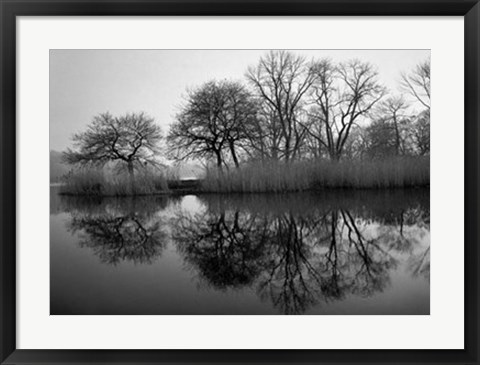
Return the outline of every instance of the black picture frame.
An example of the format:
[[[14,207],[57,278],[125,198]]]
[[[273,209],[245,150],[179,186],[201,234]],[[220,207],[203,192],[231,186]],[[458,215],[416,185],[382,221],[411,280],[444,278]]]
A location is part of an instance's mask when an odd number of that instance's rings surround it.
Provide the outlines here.
[[[214,363],[219,364],[308,363],[313,364],[408,363],[479,364],[479,276],[478,265],[480,261],[478,246],[479,158],[479,127],[480,5],[477,0],[316,0],[226,0],[97,0],[0,0],[1,24],[1,82],[0,203],[1,207],[0,238],[1,257],[0,364],[22,364],[85,363],[179,364]],[[251,16],[268,15],[285,16],[294,15],[409,16],[413,15],[432,16],[464,16],[465,68],[465,140],[465,316],[465,350],[184,350],[24,350],[16,348],[16,100],[16,16],[103,16],[107,15],[123,16],[162,15],[238,15]],[[445,328],[444,336],[449,336],[449,330]]]

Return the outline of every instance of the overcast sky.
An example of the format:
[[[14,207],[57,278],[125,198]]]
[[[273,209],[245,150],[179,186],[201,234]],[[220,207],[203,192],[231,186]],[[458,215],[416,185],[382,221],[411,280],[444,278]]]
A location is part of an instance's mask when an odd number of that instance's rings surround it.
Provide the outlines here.
[[[248,66],[257,64],[260,57],[269,51],[261,50],[50,50],[50,149],[61,151],[70,146],[72,134],[83,130],[96,114],[108,111],[114,115],[143,111],[155,118],[166,134],[181,104],[187,88],[192,88],[212,79],[221,79],[244,80],[244,75]],[[410,70],[430,56],[430,50],[295,50],[296,53],[315,58],[329,57],[334,61],[340,61],[356,58],[373,63],[377,67],[381,81],[393,92],[397,92],[400,74]]]

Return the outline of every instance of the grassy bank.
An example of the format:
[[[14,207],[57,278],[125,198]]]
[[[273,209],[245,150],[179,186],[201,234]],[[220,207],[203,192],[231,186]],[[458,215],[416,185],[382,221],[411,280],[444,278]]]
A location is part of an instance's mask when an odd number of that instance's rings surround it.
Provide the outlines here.
[[[127,173],[117,174],[100,169],[84,169],[69,173],[64,179],[59,193],[69,195],[111,196],[148,195],[171,193],[258,193],[269,192],[276,193],[317,190],[338,188],[345,189],[381,189],[423,187],[428,187],[430,183],[430,157],[397,157],[381,160],[349,160],[334,162],[326,160],[300,161],[290,163],[276,162],[246,164],[237,169],[233,168],[226,170],[208,169],[203,180],[191,180],[185,181],[173,176],[168,177],[156,171],[137,171],[133,192],[131,189]]]
[[[248,164],[238,169],[231,169],[226,171],[208,170],[201,188],[204,192],[242,193],[302,191],[319,189],[336,188],[375,189],[419,187],[430,186],[430,164],[429,157],[397,157],[381,160],[362,160],[334,162],[325,160],[294,162],[289,164],[276,162]]]
[[[161,174],[145,170],[136,172],[134,181],[133,192],[131,186],[129,177],[127,173],[116,174],[102,169],[82,169],[66,174],[62,180],[63,184],[60,188],[60,194],[71,195],[108,196],[150,195],[164,193],[168,191],[168,189],[166,177]]]

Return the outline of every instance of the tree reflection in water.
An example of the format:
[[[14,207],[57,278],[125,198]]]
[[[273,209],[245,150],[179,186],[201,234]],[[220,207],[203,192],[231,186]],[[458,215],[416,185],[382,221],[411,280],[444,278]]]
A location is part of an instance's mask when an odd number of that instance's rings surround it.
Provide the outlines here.
[[[166,244],[167,235],[162,229],[161,221],[156,214],[157,210],[165,207],[166,203],[165,199],[130,198],[97,200],[73,199],[64,199],[68,202],[67,210],[71,211],[71,220],[69,224],[69,230],[73,233],[78,233],[80,246],[92,249],[96,256],[100,258],[101,262],[115,265],[123,261],[130,261],[136,264],[149,264],[155,261],[161,254]]]
[[[181,209],[183,197],[132,198],[93,200],[82,198],[63,198],[56,202],[55,213],[69,212],[68,229],[77,235],[81,246],[91,249],[103,263],[116,265],[123,262],[150,264],[158,259],[168,244],[172,244],[179,256],[202,284],[219,291],[250,289],[262,300],[274,306],[278,312],[286,314],[301,314],[322,303],[343,300],[350,296],[370,297],[385,290],[391,283],[392,274],[397,270],[406,270],[407,275],[429,279],[430,272],[429,217],[429,192],[347,192],[310,194],[304,193],[277,195],[204,195],[193,199],[200,203],[198,208]]]
[[[235,288],[251,284],[263,269],[262,260],[265,256],[264,250],[265,231],[260,230],[254,219],[246,219],[245,215],[237,211],[230,213],[222,212],[218,214],[211,214],[191,216],[187,214],[176,217],[172,225],[173,231],[173,237],[187,261],[198,267],[200,273],[211,285],[218,289]]]
[[[357,194],[349,198],[349,194],[342,193],[341,197],[329,195],[302,195],[270,197],[203,196],[204,209],[196,214],[179,210],[172,222],[172,237],[187,263],[197,270],[204,282],[217,289],[253,287],[262,299],[271,302],[283,314],[300,314],[322,301],[340,300],[348,295],[359,295],[367,297],[384,290],[389,284],[391,271],[395,270],[402,254],[407,254],[411,275],[423,275],[429,279],[429,246],[420,240],[429,230],[428,199],[410,201],[401,196],[394,202],[390,196],[380,196],[378,201],[368,201],[368,205],[362,204],[362,198]],[[389,199],[389,205],[384,205],[384,199]]]

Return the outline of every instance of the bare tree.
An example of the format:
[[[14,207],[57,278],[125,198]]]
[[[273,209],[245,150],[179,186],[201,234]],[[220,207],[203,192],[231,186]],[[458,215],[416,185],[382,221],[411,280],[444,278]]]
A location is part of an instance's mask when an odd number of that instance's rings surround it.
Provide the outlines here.
[[[98,165],[102,166],[109,162],[119,162],[121,167],[126,167],[129,173],[132,190],[134,185],[134,169],[149,164],[157,165],[155,158],[160,153],[158,145],[162,138],[161,128],[155,124],[154,119],[143,113],[130,113],[120,117],[115,117],[108,113],[103,113],[95,116],[85,132],[74,134],[73,139],[76,149],[67,149],[63,156],[64,160],[69,164],[92,165]]]
[[[268,124],[264,126],[269,129],[264,133],[269,136],[272,143],[273,157],[288,160],[295,158],[306,135],[306,130],[298,121],[305,103],[304,98],[315,78],[310,71],[309,63],[302,57],[286,51],[271,51],[265,56],[261,58],[257,66],[249,68],[245,75],[263,102],[264,112],[269,118]]]
[[[363,130],[363,152],[367,154],[368,157],[373,158],[377,157],[381,158],[397,154],[396,135],[392,124],[387,121],[383,118],[380,118],[375,120]]]
[[[419,114],[414,122],[412,130],[412,136],[414,147],[419,155],[425,155],[429,154],[430,150],[430,113],[428,109]]]
[[[407,74],[407,73],[402,74],[401,79],[401,87],[407,92],[411,95],[422,104],[425,108],[430,109],[430,61],[429,59],[417,65],[414,70]]]
[[[317,130],[323,130],[323,134],[315,134],[308,129],[310,136],[317,139],[328,151],[330,158],[334,160],[339,160],[348,140],[353,126],[359,119],[368,115],[373,107],[385,95],[385,88],[378,82],[378,74],[371,64],[355,60],[335,65],[329,59],[324,59],[315,63],[311,70],[315,75],[312,91],[313,102],[316,106],[316,120],[324,126]]]
[[[185,104],[177,116],[176,121],[171,127],[167,139],[172,151],[172,156],[176,159],[202,158],[209,159],[214,158],[217,166],[221,168],[222,164],[226,164],[227,154],[232,158],[235,166],[239,166],[238,148],[241,148],[241,141],[247,138],[248,129],[252,127],[256,117],[257,111],[256,105],[247,90],[239,82],[225,81],[211,81],[190,92],[189,93]]]
[[[278,160],[280,154],[281,134],[279,126],[279,121],[275,113],[267,107],[260,101],[257,103],[258,107],[258,112],[256,122],[252,124],[247,133],[247,140],[245,146],[245,150],[250,159],[259,159],[263,160],[268,159]]]
[[[406,115],[403,113],[407,110],[407,105],[403,97],[399,96],[392,96],[381,102],[379,106],[379,112],[384,122],[391,122],[395,133],[395,153],[398,155],[405,152],[404,143],[404,139],[402,136],[402,124],[405,124],[406,120]]]
[[[413,117],[414,120],[411,133],[415,150],[421,155],[429,154],[430,148],[430,107],[431,103],[430,74],[430,58],[419,64],[409,73],[402,74],[401,79],[401,87],[407,92],[425,108],[417,115]]]
[[[225,137],[231,157],[236,167],[239,167],[239,149],[246,149],[245,143],[252,133],[257,130],[257,120],[259,108],[257,102],[253,99],[251,95],[243,85],[237,82],[225,82],[222,87],[223,96],[226,100],[225,104],[224,111],[221,117],[222,125]]]

